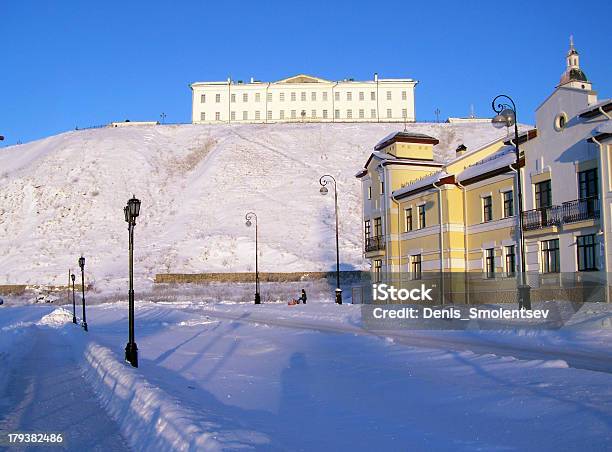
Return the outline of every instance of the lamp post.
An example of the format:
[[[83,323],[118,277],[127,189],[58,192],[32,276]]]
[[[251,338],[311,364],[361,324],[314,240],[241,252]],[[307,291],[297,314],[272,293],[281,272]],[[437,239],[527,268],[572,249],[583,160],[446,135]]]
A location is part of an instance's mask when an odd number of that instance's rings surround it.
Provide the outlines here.
[[[84,272],[85,263],[85,259],[82,255],[78,261],[80,269],[81,269],[82,281],[82,305],[83,321],[82,325],[84,330],[88,332],[88,327],[86,319],[86,312],[85,295]]]
[[[254,304],[261,304],[260,289],[259,279],[258,264],[258,220],[257,215],[253,212],[248,212],[245,216],[246,222],[246,226],[249,227],[253,224],[251,220],[254,218],[255,222],[255,295]]]
[[[518,300],[519,308],[531,309],[530,292],[530,287],[527,283],[526,276],[525,242],[523,228],[523,200],[520,161],[519,136],[516,105],[512,99],[506,95],[502,94],[495,97],[492,102],[492,109],[497,114],[492,120],[493,126],[497,128],[508,127],[514,126],[514,143],[516,159],[517,188],[518,204],[518,238],[520,250],[520,267],[519,272],[520,278],[518,286]]]
[[[124,209],[125,220],[128,224],[129,238],[129,339],[125,349],[125,360],[129,362],[133,367],[138,367],[138,348],[135,342],[134,323],[134,301],[133,278],[133,256],[134,234],[134,228],[136,224],[136,219],[139,215],[141,202],[133,196],[127,203]]]
[[[320,191],[321,195],[327,195],[329,190],[326,185],[332,181],[334,186],[335,215],[336,251],[336,281],[335,300],[337,304],[342,304],[342,291],[340,287],[340,272],[339,249],[339,234],[338,211],[337,181],[332,175],[322,175],[319,181],[321,186]]]
[[[76,311],[75,290],[75,281],[76,277],[74,273],[71,273],[70,276],[72,283],[72,294],[73,314],[73,323],[77,325]]]

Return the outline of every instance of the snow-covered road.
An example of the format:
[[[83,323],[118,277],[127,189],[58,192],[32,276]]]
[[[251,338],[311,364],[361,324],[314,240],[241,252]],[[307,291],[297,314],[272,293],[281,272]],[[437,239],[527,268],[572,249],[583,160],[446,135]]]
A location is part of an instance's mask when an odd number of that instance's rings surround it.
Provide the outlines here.
[[[262,306],[227,303],[137,303],[136,338],[140,351],[140,368],[132,369],[122,361],[127,331],[127,306],[122,302],[92,306],[88,312],[89,334],[70,324],[66,311],[36,306],[0,310],[0,335],[9,338],[22,320],[33,321],[47,313],[57,329],[35,326],[38,336],[30,352],[33,358],[46,355],[44,370],[24,361],[4,360],[16,375],[30,375],[32,379],[49,379],[48,402],[35,410],[48,420],[55,409],[80,403],[60,396],[84,378],[90,391],[96,394],[100,414],[114,420],[115,429],[102,422],[105,433],[92,433],[95,440],[111,440],[119,430],[131,449],[161,451],[253,448],[259,450],[539,450],[576,450],[588,444],[590,450],[607,450],[612,439],[612,374],[568,367],[568,363],[553,356],[528,359],[447,348],[440,342],[434,347],[409,346],[396,340],[359,332],[356,307],[319,303],[290,307],[281,304]],[[556,343],[567,350],[600,352],[602,358],[609,358],[609,335],[604,331],[599,335],[577,333],[563,337],[498,335],[501,343],[546,342],[551,349]],[[22,428],[42,428],[34,416],[26,416]],[[16,409],[0,405],[0,416],[11,418]],[[69,441],[81,439],[70,427],[66,427]],[[0,382],[0,400],[6,400],[7,391]],[[448,333],[448,338],[462,338],[462,332]],[[79,375],[69,373],[76,363],[80,366]],[[18,396],[12,406],[25,399]],[[564,342],[570,336],[574,345]]]

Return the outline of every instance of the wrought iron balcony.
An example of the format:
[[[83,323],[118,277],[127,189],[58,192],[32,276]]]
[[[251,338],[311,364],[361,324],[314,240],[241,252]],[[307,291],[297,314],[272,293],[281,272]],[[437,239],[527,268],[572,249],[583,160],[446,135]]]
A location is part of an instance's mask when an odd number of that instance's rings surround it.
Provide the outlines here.
[[[540,229],[552,226],[558,226],[564,223],[572,223],[592,219],[596,219],[600,217],[600,202],[598,197],[590,197],[564,202],[561,206],[557,205],[525,211],[523,214],[523,230],[527,231],[532,230]]]
[[[563,214],[563,223],[569,223],[599,218],[600,216],[600,203],[598,197],[589,197],[566,202],[562,204]]]
[[[554,205],[552,206],[530,210],[523,212],[523,230],[533,230],[553,226],[557,226],[561,224],[561,206]]]
[[[382,250],[386,249],[385,248],[385,244],[384,237],[382,236],[376,236],[374,237],[366,237],[365,240],[365,248],[366,252]]]

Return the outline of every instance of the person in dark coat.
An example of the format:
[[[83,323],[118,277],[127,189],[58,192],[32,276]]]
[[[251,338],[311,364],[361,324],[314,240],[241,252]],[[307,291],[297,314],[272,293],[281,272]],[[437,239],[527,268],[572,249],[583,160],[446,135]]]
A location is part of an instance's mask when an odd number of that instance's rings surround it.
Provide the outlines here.
[[[298,303],[300,302],[306,305],[307,297],[306,293],[304,289],[301,290],[301,295],[298,299]]]

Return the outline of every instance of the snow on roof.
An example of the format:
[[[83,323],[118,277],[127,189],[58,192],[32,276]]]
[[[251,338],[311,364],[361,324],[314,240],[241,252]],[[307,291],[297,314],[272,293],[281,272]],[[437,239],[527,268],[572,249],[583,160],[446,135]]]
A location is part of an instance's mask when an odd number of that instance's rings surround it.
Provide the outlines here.
[[[457,178],[460,182],[482,174],[501,168],[506,167],[516,162],[516,157],[513,146],[507,145],[484,159],[479,161],[468,167],[460,173],[458,174]]]
[[[604,99],[596,103],[591,105],[584,109],[580,110],[577,114],[577,116],[580,116],[586,113],[590,112],[599,108],[599,107],[603,107],[611,103],[612,103],[612,99],[608,98],[609,99]]]
[[[592,131],[592,135],[595,136],[606,133],[612,133],[612,121],[609,120],[604,123],[598,126]]]
[[[405,131],[398,131],[388,135],[376,144],[374,148],[376,151],[392,143],[396,137],[399,138],[404,138],[420,140],[431,140],[435,146],[439,141],[438,139],[429,135],[421,133],[417,133]]]
[[[423,177],[415,181],[408,184],[397,190],[392,193],[394,197],[398,196],[411,191],[431,185],[436,182],[449,175],[443,170],[441,170]]]

